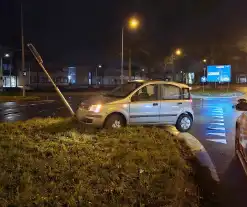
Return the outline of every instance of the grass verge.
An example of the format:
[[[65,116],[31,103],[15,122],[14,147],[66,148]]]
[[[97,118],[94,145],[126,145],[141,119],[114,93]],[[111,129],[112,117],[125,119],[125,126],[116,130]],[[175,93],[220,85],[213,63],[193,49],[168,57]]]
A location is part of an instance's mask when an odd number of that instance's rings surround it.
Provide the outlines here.
[[[25,122],[0,124],[0,206],[98,206],[185,206],[199,206],[199,191],[194,178],[194,173],[190,165],[184,157],[188,153],[186,149],[180,150],[180,142],[176,141],[165,130],[154,128],[129,128],[113,131],[103,131],[97,132],[87,130],[77,123],[69,119],[35,119]]]
[[[227,89],[221,89],[219,88],[215,89],[211,89],[205,88],[204,92],[202,88],[199,89],[196,89],[191,91],[191,92],[193,95],[208,96],[221,96],[219,95],[229,96],[239,92],[235,90],[230,88],[227,92]]]

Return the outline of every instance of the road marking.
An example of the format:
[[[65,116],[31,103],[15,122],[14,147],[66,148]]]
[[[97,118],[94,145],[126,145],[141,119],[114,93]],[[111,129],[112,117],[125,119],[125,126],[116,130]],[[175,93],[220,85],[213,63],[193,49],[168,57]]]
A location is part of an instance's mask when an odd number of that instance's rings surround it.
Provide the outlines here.
[[[226,139],[207,139],[208,141],[220,143],[224,144],[228,144],[227,143]]]
[[[225,117],[221,116],[216,115],[212,116],[213,117],[223,119]]]
[[[214,109],[211,111],[216,112],[223,112],[223,110],[221,109]]]
[[[212,135],[224,137],[226,136],[226,133],[210,132],[206,134],[208,135]]]
[[[209,123],[212,125],[217,125],[224,126],[224,123],[214,122],[216,123]],[[224,121],[223,119],[222,121]]]
[[[212,114],[219,114],[223,115],[223,111],[212,111]]]
[[[223,127],[209,127],[206,129],[215,130],[220,130],[225,131],[225,128]],[[211,123],[210,122],[210,124],[211,124]]]
[[[224,122],[224,119],[215,119],[212,121],[218,122],[216,121],[220,122]]]

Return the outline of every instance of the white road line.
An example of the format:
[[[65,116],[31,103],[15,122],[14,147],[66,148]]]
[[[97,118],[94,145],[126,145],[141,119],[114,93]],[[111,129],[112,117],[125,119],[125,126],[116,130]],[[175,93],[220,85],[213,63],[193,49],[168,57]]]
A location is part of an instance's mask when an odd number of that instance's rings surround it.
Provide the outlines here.
[[[210,112],[214,115],[223,115],[225,113],[221,112]]]
[[[223,109],[212,109],[214,110],[210,110],[213,112],[223,112]]]
[[[206,139],[209,141],[220,143],[224,144],[228,144],[227,143],[226,139]]]
[[[221,123],[215,122],[213,123],[209,123],[212,125],[217,125],[224,126],[224,123]],[[223,119],[223,121],[224,121],[224,120]]]
[[[211,117],[223,119],[225,117],[218,115],[220,116],[216,115]]]
[[[209,127],[206,129],[215,130],[220,130],[225,131],[225,128],[223,127]],[[210,124],[211,124],[211,123],[210,122]]]
[[[206,134],[209,135],[213,135],[217,136],[226,137],[226,133],[210,132]]]
[[[218,122],[216,121],[220,122],[224,122],[224,119],[213,119],[214,122]]]

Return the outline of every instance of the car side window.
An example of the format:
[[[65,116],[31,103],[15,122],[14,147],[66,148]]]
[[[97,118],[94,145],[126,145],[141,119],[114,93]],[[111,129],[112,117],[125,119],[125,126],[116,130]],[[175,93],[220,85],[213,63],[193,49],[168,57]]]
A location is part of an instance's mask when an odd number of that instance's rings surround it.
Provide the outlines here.
[[[144,87],[143,87],[139,90],[133,95],[131,100],[132,102],[141,101],[154,101],[158,99],[158,85],[148,85]]]
[[[183,92],[182,96],[183,94],[183,99],[188,100],[190,99],[190,92],[188,88],[183,88]]]
[[[181,89],[179,87],[171,85],[161,85],[161,100],[180,100],[181,98]]]

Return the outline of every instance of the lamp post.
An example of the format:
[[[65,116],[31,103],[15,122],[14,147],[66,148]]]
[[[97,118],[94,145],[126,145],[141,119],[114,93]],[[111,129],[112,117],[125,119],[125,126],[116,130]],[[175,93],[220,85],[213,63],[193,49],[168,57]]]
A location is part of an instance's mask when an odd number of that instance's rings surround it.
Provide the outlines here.
[[[12,57],[10,60],[9,76],[9,86],[11,89],[12,85],[12,77],[11,79],[12,75]],[[7,54],[4,54],[5,59],[6,58],[10,58],[11,57],[9,53],[5,53]]]
[[[24,42],[24,35],[23,20],[23,7],[21,3],[21,40],[22,60],[21,66],[22,74],[22,79],[23,83],[22,94],[24,98],[26,96],[25,83],[26,85],[25,80],[24,74],[25,66],[25,53],[24,49],[25,51]]]
[[[0,57],[0,77],[1,85],[0,86],[2,91],[2,89],[4,84],[2,83],[4,83],[3,76],[3,58],[9,58],[10,56],[10,54],[9,53],[5,53],[4,55]],[[10,71],[10,75],[9,73],[10,79],[10,87],[11,85],[11,74],[12,64],[11,62]]]
[[[204,67],[203,65],[204,77],[206,76],[206,69],[205,65],[207,62],[207,60],[205,59],[203,59]],[[205,89],[205,84],[203,80],[203,93]]]
[[[121,80],[121,84],[123,84],[124,80],[124,32],[126,25],[125,23],[123,27],[122,26],[121,41],[121,49],[122,47],[121,54],[121,78],[120,76]],[[132,30],[134,30],[138,28],[140,24],[139,20],[135,17],[133,17],[129,19],[128,24],[128,28]]]
[[[95,70],[96,74],[95,75],[96,83],[96,87],[98,84],[98,68],[102,68],[102,65],[98,65],[96,68],[96,72]]]
[[[180,49],[176,49],[175,52],[173,52],[170,58],[173,66],[172,69],[173,73],[172,71],[172,77],[174,82],[174,62],[175,56],[181,56],[182,54],[182,50]],[[166,69],[167,62],[165,65],[165,71]]]

